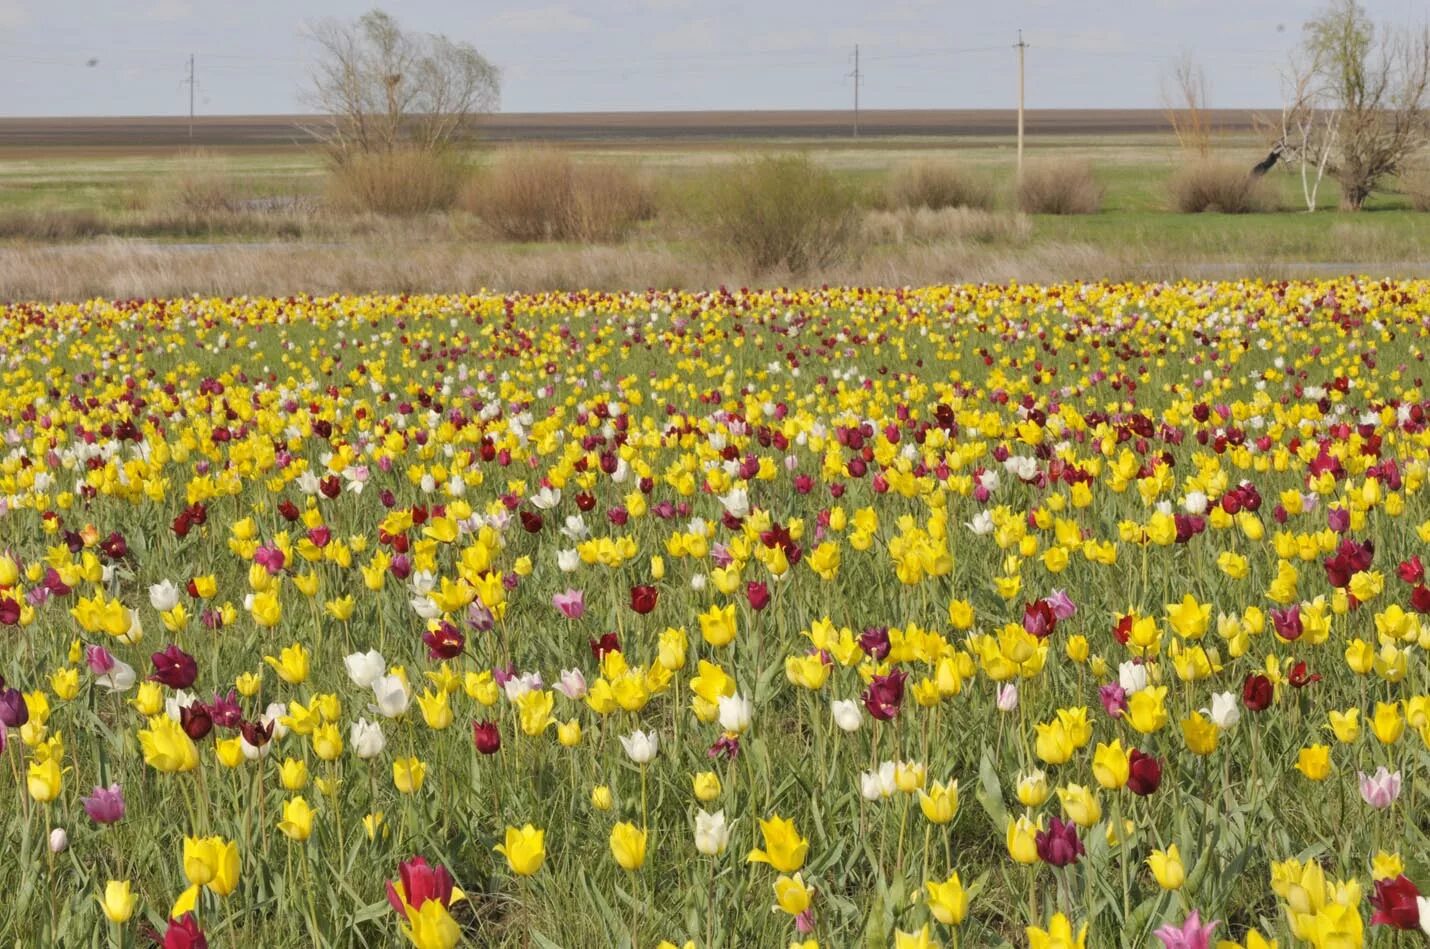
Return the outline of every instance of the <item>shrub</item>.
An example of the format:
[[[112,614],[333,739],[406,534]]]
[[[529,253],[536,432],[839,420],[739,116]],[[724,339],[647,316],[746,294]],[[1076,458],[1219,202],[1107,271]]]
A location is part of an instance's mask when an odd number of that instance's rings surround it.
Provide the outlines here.
[[[1405,194],[1412,208],[1418,211],[1430,211],[1430,159],[1426,159],[1408,166],[1400,175],[1400,188]]]
[[[1094,177],[1090,166],[1084,162],[1047,162],[1029,163],[1016,186],[1016,205],[1023,213],[1064,215],[1096,213],[1100,208],[1104,190]]]
[[[1198,161],[1186,164],[1177,170],[1169,180],[1168,185],[1172,206],[1178,211],[1185,213],[1198,213],[1210,211],[1232,214],[1240,214],[1272,209],[1273,205],[1269,182],[1262,178],[1249,174],[1246,168],[1237,164],[1218,161]]]
[[[886,191],[886,205],[888,209],[911,208],[927,208],[933,210],[948,208],[972,208],[986,210],[993,208],[994,192],[988,177],[954,164],[925,161],[920,161],[897,170],[890,179]]]
[[[594,243],[621,240],[653,213],[654,206],[649,187],[635,172],[610,164],[578,164],[567,155],[552,148],[520,148],[505,151],[463,196],[462,203],[502,237],[515,241],[571,240]]]
[[[156,210],[199,217],[230,213],[238,209],[241,203],[239,184],[233,175],[228,163],[223,157],[200,149],[177,157],[168,173],[158,177],[148,198],[148,205]]]
[[[845,253],[859,226],[855,195],[844,181],[805,155],[751,157],[715,174],[706,193],[702,216],[703,229],[714,244],[752,268],[762,270],[783,267],[794,273],[834,263]]]
[[[448,210],[453,206],[468,175],[467,167],[454,155],[406,148],[352,156],[334,168],[328,183],[328,197],[331,204],[341,210],[370,212],[393,216],[408,216]]]

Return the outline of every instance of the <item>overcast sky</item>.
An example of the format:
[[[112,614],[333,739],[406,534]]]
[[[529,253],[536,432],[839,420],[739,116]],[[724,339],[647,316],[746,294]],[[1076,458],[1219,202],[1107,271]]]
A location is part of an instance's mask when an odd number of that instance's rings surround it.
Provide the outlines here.
[[[521,3],[486,0],[391,0],[385,6],[404,26],[471,42],[504,70],[503,111],[847,108],[852,97],[852,48],[860,44],[863,70],[862,104],[867,108],[979,108],[1012,106],[1017,86],[1013,42],[1020,27],[1028,43],[1028,107],[1157,107],[1161,80],[1180,53],[1189,51],[1208,72],[1213,107],[1253,107],[1278,102],[1279,68],[1319,3],[1290,0],[685,0],[584,0]],[[303,38],[304,25],[329,16],[354,18],[371,7],[368,2],[325,0],[0,0],[0,115],[145,115],[187,112],[186,61],[191,51],[197,58],[199,113],[298,113],[311,47]],[[1426,17],[1424,0],[1363,0],[1376,19],[1406,24]]]

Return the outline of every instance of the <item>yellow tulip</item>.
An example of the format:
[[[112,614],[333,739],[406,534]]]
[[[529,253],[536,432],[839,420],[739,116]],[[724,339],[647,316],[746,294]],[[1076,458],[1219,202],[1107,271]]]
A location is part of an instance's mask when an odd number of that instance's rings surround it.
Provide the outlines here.
[[[299,796],[285,802],[282,809],[282,818],[278,825],[279,830],[291,840],[302,842],[307,840],[312,833],[313,812],[303,797]]]
[[[813,887],[806,885],[799,873],[792,876],[780,875],[773,883],[777,909],[781,910],[791,916],[798,916],[809,908],[813,893]]]
[[[941,882],[929,881],[925,883],[927,894],[927,902],[931,913],[937,921],[945,925],[956,926],[960,925],[966,917],[968,905],[968,897],[957,872],[953,872],[947,879]]]
[[[48,803],[56,799],[62,790],[63,780],[60,764],[54,757],[41,761],[32,762],[28,767],[27,780],[27,789],[31,798],[41,803]]]
[[[424,763],[414,756],[403,759],[394,759],[393,764],[393,779],[396,789],[403,794],[411,794],[420,790],[425,777],[426,767]]]
[[[647,841],[647,830],[636,828],[634,824],[627,822],[620,822],[613,827],[609,840],[611,851],[616,862],[624,869],[630,871],[640,870],[645,860]]]
[[[768,820],[760,820],[759,825],[764,841],[764,848],[752,850],[747,857],[748,861],[768,864],[778,871],[790,874],[801,869],[808,853],[808,840],[799,834],[793,822],[776,814]]]
[[[407,908],[407,926],[401,927],[403,933],[416,949],[454,949],[462,940],[462,930],[440,900],[428,899],[418,908]]]
[[[265,656],[263,661],[274,669],[282,681],[289,684],[302,684],[308,678],[310,665],[308,649],[301,644],[293,644],[281,650],[279,657]]]
[[[1147,859],[1146,863],[1158,884],[1162,889],[1171,891],[1180,889],[1185,881],[1185,870],[1177,844],[1172,844],[1165,850],[1153,850]]]
[[[948,824],[956,816],[959,804],[959,794],[958,781],[955,779],[943,784],[935,782],[930,785],[928,792],[922,790],[918,791],[920,807],[926,819],[935,824]]]
[[[545,859],[544,830],[538,830],[528,823],[519,829],[510,826],[506,828],[504,843],[496,846],[494,850],[506,857],[509,866],[512,872],[520,876],[530,876],[537,872]]]
[[[138,903],[137,896],[132,893],[130,882],[110,880],[106,884],[103,895],[97,897],[103,913],[110,922],[122,925],[130,919]]]

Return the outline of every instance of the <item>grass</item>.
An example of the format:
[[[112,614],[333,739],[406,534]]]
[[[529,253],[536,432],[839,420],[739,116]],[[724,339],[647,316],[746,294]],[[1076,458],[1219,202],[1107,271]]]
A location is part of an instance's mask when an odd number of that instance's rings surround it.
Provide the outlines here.
[[[212,214],[177,213],[171,183],[179,172],[192,173],[193,159],[182,156],[94,156],[38,160],[0,149],[0,244],[13,251],[0,266],[0,293],[75,296],[125,286],[143,289],[144,274],[169,291],[291,292],[330,285],[323,274],[297,275],[282,254],[248,247],[227,269],[186,248],[156,264],[148,244],[293,244],[300,258],[338,264],[341,270],[387,274],[393,285],[360,279],[360,288],[392,289],[448,263],[475,278],[497,280],[514,273],[541,286],[580,277],[610,288],[655,282],[689,287],[721,275],[747,283],[779,279],[778,271],[713,263],[703,242],[702,200],[720,170],[756,155],[797,151],[831,172],[871,210],[885,204],[890,183],[927,167],[951,167],[992,183],[992,215],[1009,215],[1014,204],[1011,144],[1003,139],[971,137],[949,140],[826,141],[610,145],[597,142],[561,147],[576,167],[615,167],[639,176],[654,196],[654,208],[602,250],[560,241],[537,250],[480,223],[478,215],[462,208],[397,224],[344,210],[325,198],[328,176],[320,153],[298,149],[266,153],[235,149],[218,153],[233,206]],[[1430,219],[1412,209],[1412,194],[1379,193],[1358,217],[1333,213],[1339,198],[1333,181],[1323,185],[1319,205],[1330,213],[1304,214],[1299,176],[1279,168],[1266,181],[1273,212],[1236,215],[1174,213],[1167,184],[1185,161],[1170,136],[1140,135],[1047,138],[1030,142],[1029,160],[1089,164],[1104,196],[1099,213],[1070,216],[1033,214],[1016,227],[989,225],[971,242],[963,229],[910,241],[907,227],[890,227],[887,218],[864,228],[852,257],[808,270],[804,279],[866,278],[922,282],[1026,276],[1009,263],[1020,259],[1043,279],[1364,270],[1406,276],[1430,273]],[[1255,137],[1237,134],[1218,141],[1216,160],[1248,168],[1265,153]],[[74,265],[57,274],[35,274],[48,258],[35,250],[74,243],[62,253]],[[383,241],[392,241],[413,259],[366,266]],[[502,152],[491,148],[470,155],[478,182]],[[98,271],[117,266],[124,272],[104,280]],[[119,245],[105,237],[146,242]],[[146,251],[126,264],[125,254]]]

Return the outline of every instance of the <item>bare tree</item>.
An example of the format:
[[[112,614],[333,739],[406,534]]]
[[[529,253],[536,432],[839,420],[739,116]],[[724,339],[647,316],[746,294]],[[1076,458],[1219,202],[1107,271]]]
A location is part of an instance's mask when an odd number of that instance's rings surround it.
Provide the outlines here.
[[[1164,80],[1162,94],[1165,114],[1181,148],[1204,159],[1209,156],[1213,130],[1207,105],[1208,95],[1205,74],[1189,53],[1184,53],[1173,67],[1170,84]]]
[[[1298,87],[1298,98],[1307,100],[1311,123],[1320,109],[1334,113],[1334,119],[1321,119],[1319,126],[1335,128],[1333,133],[1323,132],[1320,141],[1325,144],[1324,134],[1334,134],[1329,154],[1319,160],[1340,185],[1342,208],[1358,211],[1384,178],[1394,175],[1426,140],[1430,125],[1430,26],[1414,32],[1377,27],[1357,0],[1334,0],[1324,13],[1307,24],[1304,47],[1312,69],[1304,88]]]
[[[500,71],[468,43],[454,41],[443,35],[405,32],[392,16],[375,9],[355,21],[325,20],[309,28],[308,34],[320,53],[306,97],[310,106],[329,118],[329,123],[311,131],[329,145],[340,163],[356,155],[389,152],[403,147],[432,152],[461,140],[469,131],[472,117],[494,110],[499,103]]]
[[[1319,191],[1337,144],[1340,127],[1340,111],[1328,106],[1318,90],[1317,76],[1319,71],[1316,64],[1293,60],[1289,68],[1283,75],[1283,105],[1278,121],[1273,121],[1257,115],[1254,122],[1270,141],[1271,151],[1268,161],[1279,161],[1298,169],[1307,212],[1317,210]]]

